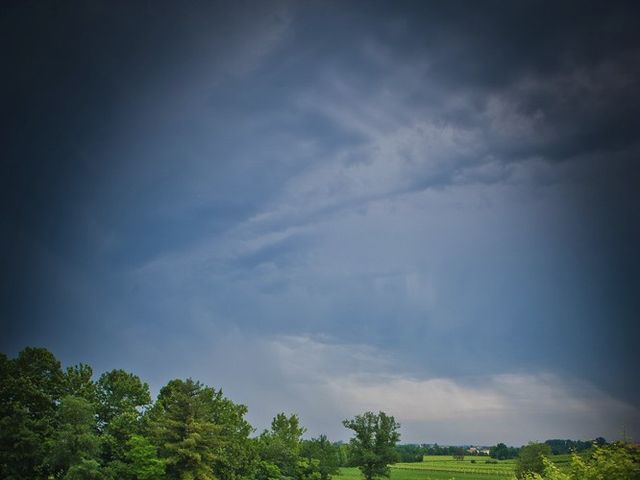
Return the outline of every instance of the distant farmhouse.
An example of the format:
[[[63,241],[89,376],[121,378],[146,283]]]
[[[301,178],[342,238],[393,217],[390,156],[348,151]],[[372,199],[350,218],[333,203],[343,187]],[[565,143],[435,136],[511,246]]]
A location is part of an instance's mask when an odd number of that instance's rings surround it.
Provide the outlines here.
[[[471,455],[484,455],[488,456],[490,453],[490,449],[487,447],[470,447],[467,449],[467,453]]]

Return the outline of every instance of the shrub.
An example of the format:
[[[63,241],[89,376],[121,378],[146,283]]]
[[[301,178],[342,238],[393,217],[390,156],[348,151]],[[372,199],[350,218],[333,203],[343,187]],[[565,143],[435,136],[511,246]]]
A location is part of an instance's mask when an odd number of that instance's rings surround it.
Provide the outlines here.
[[[570,472],[566,473],[562,471],[551,461],[547,458],[542,459],[544,470],[542,474],[530,472],[524,475],[524,480],[640,480],[640,450],[636,447],[620,442],[606,446],[594,445],[592,454],[589,458],[585,459],[575,453],[572,455]]]
[[[522,479],[528,474],[535,473],[540,474],[544,473],[545,467],[544,461],[543,459],[551,454],[551,449],[549,445],[542,443],[530,443],[522,448],[516,461],[515,472],[517,478]]]

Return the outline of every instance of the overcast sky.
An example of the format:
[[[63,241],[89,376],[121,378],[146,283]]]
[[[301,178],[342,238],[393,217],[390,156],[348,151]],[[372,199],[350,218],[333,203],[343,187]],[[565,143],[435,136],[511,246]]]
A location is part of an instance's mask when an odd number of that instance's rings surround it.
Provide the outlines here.
[[[98,372],[121,367],[147,380],[155,392],[171,378],[193,376],[249,406],[249,421],[263,429],[279,411],[298,413],[309,434],[348,439],[340,420],[366,410],[385,410],[401,421],[403,442],[513,444],[550,438],[618,438],[625,431],[640,440],[640,326],[640,167],[640,16],[630,2],[340,2],[18,2],[3,4],[0,19],[2,112],[0,350],[12,356],[26,346],[46,346],[67,365],[86,361]]]

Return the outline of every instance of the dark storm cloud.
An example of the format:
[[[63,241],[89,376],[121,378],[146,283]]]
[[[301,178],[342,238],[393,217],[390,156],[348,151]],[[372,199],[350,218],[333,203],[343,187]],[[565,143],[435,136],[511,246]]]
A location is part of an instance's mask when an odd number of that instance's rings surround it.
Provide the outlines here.
[[[143,210],[164,195],[138,177],[122,189],[112,183],[114,174],[127,168],[131,151],[135,153],[136,139],[154,130],[153,118],[146,124],[133,125],[129,117],[149,95],[184,96],[185,92],[171,90],[172,82],[195,62],[206,63],[213,71],[237,53],[237,35],[243,36],[252,25],[241,16],[243,5],[231,10],[228,5],[208,2],[183,8],[153,6],[149,4],[122,4],[115,6],[105,2],[59,4],[5,4],[2,19],[2,40],[6,54],[3,80],[3,171],[1,188],[3,208],[3,250],[9,263],[3,274],[4,309],[33,303],[33,290],[37,288],[42,249],[86,263],[92,263],[93,251],[82,251],[96,240],[86,223],[123,223],[134,238],[144,236],[144,250],[153,252],[161,249],[154,231],[163,227],[162,241],[170,243],[186,241],[181,235],[183,218],[169,219],[172,228],[165,229],[167,219],[155,219]],[[150,160],[139,157],[132,162],[148,165],[153,183],[164,176],[166,189],[174,188],[169,181],[174,169],[163,171],[162,158],[175,153],[175,135],[164,141],[156,136]],[[220,221],[247,206],[226,204],[223,208],[202,208]],[[271,15],[275,12],[265,4],[251,6],[256,15]],[[4,318],[33,316],[11,310]],[[137,130],[123,138],[122,125]],[[125,141],[124,149],[114,148],[114,143]],[[106,200],[117,208],[103,209]],[[206,212],[188,212],[196,217]]]
[[[637,351],[640,273],[638,199],[640,25],[634,3],[449,2],[287,3],[94,3],[57,4],[19,3],[4,5],[0,31],[5,52],[2,85],[2,288],[0,348],[13,353],[27,344],[47,344],[68,361],[90,361],[99,369],[116,366],[137,370],[157,387],[171,375],[194,375],[223,386],[260,411],[255,420],[263,423],[271,408],[305,409],[317,430],[340,410],[335,391],[345,390],[352,409],[364,406],[361,391],[375,396],[391,386],[438,409],[439,403],[424,393],[430,389],[513,408],[532,409],[508,391],[526,386],[549,402],[582,399],[601,424],[581,425],[578,411],[555,411],[517,428],[543,434],[553,429],[551,418],[566,418],[565,431],[582,435],[634,416],[640,388],[631,367],[639,362]],[[429,414],[414,413],[414,405],[389,395],[384,400],[408,413],[416,442],[429,427],[464,442],[464,433],[446,433]],[[295,353],[324,391],[312,391],[290,364]],[[488,384],[487,390],[466,377],[476,375]],[[344,359],[345,371],[332,364],[331,357]],[[235,368],[221,369],[227,355]],[[238,350],[247,355],[247,366],[237,356]]]
[[[639,26],[633,3],[566,2],[553,6],[539,2],[520,2],[514,5],[488,1],[473,9],[466,2],[436,2],[405,5],[383,11],[393,26],[377,36],[381,47],[393,52],[393,57],[411,62],[424,57],[429,63],[422,80],[442,85],[448,94],[464,91],[469,97],[469,104],[461,111],[443,112],[443,117],[454,114],[453,120],[461,123],[478,121],[473,109],[483,109],[488,94],[505,92],[513,97],[518,113],[529,117],[544,111],[544,125],[538,144],[493,145],[498,152],[519,156],[541,154],[550,159],[558,160],[594,150],[619,150],[637,146],[639,55],[640,41],[635,32]],[[425,107],[438,100],[425,92]],[[419,93],[410,100],[420,101]]]

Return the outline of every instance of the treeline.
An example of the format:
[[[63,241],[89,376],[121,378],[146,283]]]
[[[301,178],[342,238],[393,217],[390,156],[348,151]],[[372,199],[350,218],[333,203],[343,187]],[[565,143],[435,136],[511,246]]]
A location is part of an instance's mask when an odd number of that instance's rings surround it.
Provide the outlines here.
[[[512,459],[518,457],[521,448],[513,447],[509,447],[503,443],[498,443],[497,445],[490,448],[490,457],[497,460],[501,460]]]
[[[586,441],[577,440],[577,441],[566,439],[568,440],[554,439],[545,441],[544,443],[549,446],[553,455],[570,453],[575,452],[579,453],[590,449],[595,444],[599,446],[603,446],[607,444],[606,440],[602,437],[599,437],[593,440]]]
[[[427,455],[456,456],[464,455],[468,454],[463,447],[457,446],[439,446],[438,444],[430,445],[406,444],[396,446],[396,451],[398,455],[398,461],[405,463],[414,463],[423,461],[423,457]]]
[[[483,455],[482,451],[476,448],[471,451],[459,446],[440,446],[437,444],[430,445],[408,444],[396,446],[396,451],[398,455],[398,461],[408,463],[422,462],[424,456],[430,455],[439,456],[450,456],[458,458],[466,456]],[[578,453],[585,451],[593,447],[593,445],[603,446],[607,444],[606,439],[599,437],[593,440],[587,441],[562,440],[554,439],[545,441],[544,444],[548,445],[551,454],[555,455],[559,454]],[[489,448],[489,456],[494,459],[501,460],[514,459],[518,457],[522,447],[518,447],[508,446],[503,443],[499,443]]]
[[[549,453],[553,455],[576,453],[580,453],[589,450],[595,445],[602,447],[607,444],[606,440],[602,437],[597,437],[596,439],[587,441],[577,440],[577,441],[566,439],[568,440],[555,439],[547,440],[543,443],[549,447]],[[507,447],[504,443],[500,443],[490,449],[490,456],[498,460],[513,459],[518,457],[522,448],[514,447]]]
[[[304,429],[296,415],[277,414],[268,429],[258,435],[246,419],[247,407],[227,399],[222,392],[190,379],[174,379],[162,388],[153,402],[149,386],[134,374],[118,369],[105,372],[95,381],[90,365],[80,364],[64,369],[52,353],[42,348],[26,348],[13,360],[0,352],[0,479],[7,480],[245,480],[328,480],[342,466],[358,466],[365,477],[388,476],[388,464],[396,462],[421,462],[424,455],[446,455],[462,458],[469,453],[461,447],[430,445],[397,445],[399,424],[382,412],[377,415],[369,412],[342,423],[355,433],[349,444],[330,442],[325,435],[312,439],[303,439]],[[542,445],[547,453],[579,452],[591,447],[594,442],[563,440],[549,440]],[[498,459],[522,457],[522,450],[532,450],[532,445],[518,449],[501,443],[490,449],[491,457]],[[606,440],[599,438],[594,443],[604,445]]]
[[[104,373],[95,382],[90,365],[82,364],[64,369],[51,352],[41,348],[26,348],[13,360],[0,353],[0,478],[7,480],[59,479],[70,480],[135,480],[186,479],[327,480],[343,465],[349,463],[348,446],[330,442],[325,436],[309,440],[301,438],[305,431],[296,415],[277,414],[269,428],[255,437],[254,429],[245,418],[247,408],[226,398],[222,392],[190,379],[171,381],[161,389],[156,400],[152,401],[148,385],[134,374],[118,369]]]

